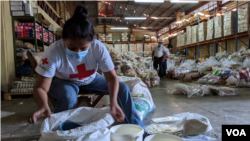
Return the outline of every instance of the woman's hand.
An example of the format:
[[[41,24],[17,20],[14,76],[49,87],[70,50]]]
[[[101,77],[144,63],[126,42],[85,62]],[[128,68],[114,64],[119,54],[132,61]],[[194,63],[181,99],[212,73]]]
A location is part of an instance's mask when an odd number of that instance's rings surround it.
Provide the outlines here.
[[[51,116],[51,111],[48,105],[44,105],[46,106],[42,106],[40,109],[33,113],[32,118],[31,116],[29,120],[31,123],[35,123],[37,120],[38,119],[45,116],[50,118]]]
[[[110,106],[111,109],[110,110],[111,115],[119,122],[120,122],[124,121],[125,116],[119,105],[116,103],[112,104]]]

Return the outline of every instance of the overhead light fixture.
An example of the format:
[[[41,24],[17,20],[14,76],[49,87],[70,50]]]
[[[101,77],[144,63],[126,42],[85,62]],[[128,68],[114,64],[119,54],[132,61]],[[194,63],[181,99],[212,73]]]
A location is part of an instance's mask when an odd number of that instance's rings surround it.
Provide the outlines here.
[[[156,17],[151,17],[151,18],[155,19],[159,19]]]
[[[170,0],[171,3],[198,3],[200,1],[191,1],[177,0]]]
[[[128,30],[128,28],[126,27],[114,27],[116,28],[111,28],[111,30]]]
[[[147,29],[146,27],[142,27],[140,28]]]
[[[165,1],[163,0],[152,0],[154,1],[150,0],[135,0],[135,2],[149,3],[163,3]]]
[[[231,11],[236,11],[236,8],[235,8]]]
[[[125,17],[126,20],[146,20],[146,17]]]

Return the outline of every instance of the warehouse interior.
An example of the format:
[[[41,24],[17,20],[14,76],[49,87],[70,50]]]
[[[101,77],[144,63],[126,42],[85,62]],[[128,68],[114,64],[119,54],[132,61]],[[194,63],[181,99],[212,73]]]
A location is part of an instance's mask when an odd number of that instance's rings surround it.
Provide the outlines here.
[[[250,78],[249,74],[250,64],[250,2],[234,0],[213,1],[183,0],[157,0],[153,1],[145,0],[109,1],[45,1],[23,0],[13,1],[0,1],[1,14],[1,140],[5,141],[64,140],[74,140],[89,141],[93,140],[130,141],[159,141],[163,140],[184,141],[221,141],[225,133],[223,125],[249,125],[250,107],[249,98]],[[92,43],[98,44],[105,51],[96,53],[90,52],[97,46],[90,44],[85,59],[91,53],[97,58],[103,59],[103,52],[107,53],[105,60],[89,61],[90,67],[94,61],[97,67],[92,70],[84,65],[81,69],[79,64],[73,70],[74,74],[67,74],[67,78],[61,75],[72,69],[68,67],[63,68],[62,59],[56,60],[60,62],[49,82],[48,90],[39,85],[44,84],[47,77],[37,69],[41,66],[51,65],[49,58],[58,55],[59,51],[52,48],[63,46],[65,56],[72,57],[67,52],[67,50],[79,55],[82,51],[71,51],[66,42],[68,35],[75,36],[71,34],[66,34],[66,27],[76,14],[78,8],[87,10],[87,20],[92,24],[94,31]],[[50,92],[57,77],[78,87],[76,94],[77,103],[71,108],[54,113],[58,107],[58,99]],[[103,92],[96,87],[90,92],[80,91],[82,85],[76,84],[94,76],[103,77],[108,85],[106,91],[113,92],[117,99],[115,102],[122,112],[123,118],[122,122],[118,122],[119,113],[114,114],[112,110],[114,104],[112,100],[114,96]],[[34,120],[35,113],[42,109],[38,95],[42,94],[38,88],[44,89],[46,95],[45,100],[51,114],[45,112],[44,115]],[[131,105],[122,105],[119,94],[123,86],[123,82],[127,88]],[[129,121],[129,114],[134,119],[139,118],[138,123]],[[67,122],[78,126],[65,128]],[[111,74],[116,82],[107,81]],[[93,83],[81,82],[87,87]],[[60,83],[59,89],[66,90]],[[107,72],[105,65],[112,69]],[[73,19],[78,22],[83,19]],[[76,42],[81,39],[71,39]],[[72,26],[68,29],[77,29]],[[84,71],[80,77],[80,71]],[[95,82],[94,78],[90,81]],[[232,139],[228,136],[227,140]]]

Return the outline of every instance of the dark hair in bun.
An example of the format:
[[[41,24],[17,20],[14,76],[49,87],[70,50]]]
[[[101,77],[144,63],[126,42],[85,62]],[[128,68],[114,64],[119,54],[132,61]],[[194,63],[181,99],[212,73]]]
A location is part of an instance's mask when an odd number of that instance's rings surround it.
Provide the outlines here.
[[[82,6],[77,6],[74,12],[74,15],[70,19],[66,21],[64,27],[63,26],[62,38],[65,39],[69,39],[67,38],[74,39],[85,39],[88,41],[92,41],[93,39],[94,33],[94,29],[92,25],[88,19],[87,20],[88,14],[88,10],[86,7]]]

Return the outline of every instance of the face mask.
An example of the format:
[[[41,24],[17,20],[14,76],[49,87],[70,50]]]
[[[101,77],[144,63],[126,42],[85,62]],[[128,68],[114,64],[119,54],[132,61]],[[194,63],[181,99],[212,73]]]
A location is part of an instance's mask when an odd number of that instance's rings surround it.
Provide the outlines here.
[[[80,59],[84,58],[87,54],[88,53],[88,49],[84,51],[80,52],[70,51],[72,50],[69,50],[66,46],[66,51],[67,55],[68,55],[73,58],[76,59]]]

